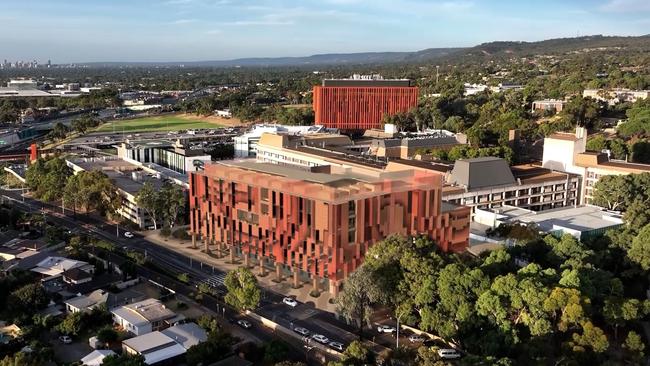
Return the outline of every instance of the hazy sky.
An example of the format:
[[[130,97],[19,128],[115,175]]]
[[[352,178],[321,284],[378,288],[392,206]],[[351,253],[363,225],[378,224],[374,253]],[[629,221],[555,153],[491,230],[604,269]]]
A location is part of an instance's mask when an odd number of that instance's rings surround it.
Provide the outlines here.
[[[589,34],[622,35],[640,35],[650,33],[650,0],[334,0],[15,0],[0,0],[0,59],[36,59],[42,62],[50,58],[55,63],[93,61],[171,61],[216,60],[256,56],[300,56],[319,53],[376,51],[412,51],[433,47],[470,46],[494,40],[520,40],[529,41]]]

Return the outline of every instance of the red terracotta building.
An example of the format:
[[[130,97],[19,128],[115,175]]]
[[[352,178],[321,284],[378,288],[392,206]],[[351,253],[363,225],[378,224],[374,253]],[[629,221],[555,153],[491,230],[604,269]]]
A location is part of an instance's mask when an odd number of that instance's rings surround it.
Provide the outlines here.
[[[362,79],[339,79],[335,80],[324,80],[321,86],[314,86],[313,91],[313,106],[315,114],[315,123],[330,128],[337,128],[343,131],[357,131],[378,128],[382,128],[382,119],[384,115],[391,115],[401,112],[406,112],[417,106],[418,98],[418,88],[411,85],[411,80],[384,80]]]
[[[274,270],[278,280],[290,277],[295,287],[305,282],[320,290],[328,290],[336,296],[343,280],[362,263],[365,253],[376,242],[391,234],[426,235],[436,240],[444,251],[463,251],[468,244],[470,208],[441,203],[443,176],[437,173],[404,168],[396,171],[328,166],[306,168],[244,160],[240,161],[225,161],[207,165],[204,171],[193,172],[190,177],[190,222],[194,246],[201,240],[205,249],[220,255],[230,255],[232,261],[239,256],[246,265],[257,267],[259,271]]]

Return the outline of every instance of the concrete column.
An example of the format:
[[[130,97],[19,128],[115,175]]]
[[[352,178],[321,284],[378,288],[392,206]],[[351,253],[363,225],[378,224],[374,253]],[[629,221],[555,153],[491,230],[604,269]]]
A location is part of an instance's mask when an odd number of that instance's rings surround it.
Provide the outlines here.
[[[244,257],[244,264],[246,268],[249,268],[250,266],[250,253],[243,253]]]
[[[277,282],[281,282],[283,280],[282,275],[281,269],[281,265],[280,263],[276,263],[275,265],[276,269],[276,280]]]
[[[261,276],[265,276],[266,274],[266,272],[264,266],[263,258],[261,256],[259,259],[259,275]]]
[[[204,248],[206,253],[210,253],[209,243],[209,239],[206,235],[206,237],[204,237]]]
[[[334,297],[337,297],[339,293],[339,281],[336,281],[330,280],[329,285],[330,289],[329,290],[330,294]]]
[[[197,249],[196,240],[196,234],[194,233],[192,233],[191,238],[192,243],[192,247],[193,249]]]
[[[300,286],[299,276],[299,272],[298,268],[293,268],[293,287],[295,288],[299,288]]]
[[[312,278],[312,291],[320,291],[319,286],[319,277],[315,275],[313,275]]]
[[[230,259],[230,263],[235,263],[235,246],[233,245],[230,246],[229,255]]]

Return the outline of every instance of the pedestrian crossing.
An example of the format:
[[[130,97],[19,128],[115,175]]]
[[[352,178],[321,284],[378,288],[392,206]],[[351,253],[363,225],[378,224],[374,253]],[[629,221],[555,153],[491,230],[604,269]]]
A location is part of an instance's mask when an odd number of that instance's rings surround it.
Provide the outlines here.
[[[202,282],[207,284],[212,287],[215,288],[223,287],[226,275],[225,273],[221,273],[209,277],[202,281]]]

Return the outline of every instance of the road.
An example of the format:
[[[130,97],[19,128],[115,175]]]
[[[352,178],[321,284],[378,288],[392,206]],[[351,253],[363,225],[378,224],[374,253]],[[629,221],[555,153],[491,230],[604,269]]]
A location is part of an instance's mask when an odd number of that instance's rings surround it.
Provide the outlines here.
[[[196,289],[192,284],[196,284],[216,275],[224,273],[212,267],[196,261],[150,242],[138,235],[130,239],[124,237],[120,228],[120,236],[116,236],[118,228],[114,225],[110,225],[92,216],[77,214],[76,218],[61,213],[61,208],[26,197],[22,197],[19,190],[8,190],[0,189],[1,198],[11,200],[19,207],[29,212],[41,212],[53,223],[74,232],[86,231],[90,234],[112,243],[118,248],[127,248],[145,253],[148,258],[158,265],[173,273],[187,273],[191,280],[191,285],[186,285],[173,278],[153,271],[145,267],[138,267],[138,274],[143,277],[154,281],[174,290],[178,294],[191,298]],[[215,314],[221,314],[224,323],[232,323],[232,325],[226,324],[236,336],[256,342],[267,342],[273,339],[281,338],[300,354],[305,351],[304,344],[301,340],[276,333],[251,318],[246,317],[254,326],[248,330],[241,328],[234,324],[237,320],[245,317],[226,306],[220,299],[208,296],[203,296],[202,305],[210,310]],[[321,353],[316,353],[315,350],[308,353],[310,364],[321,364],[319,357],[325,357],[326,361],[335,360],[332,356]],[[276,296],[265,292],[264,304],[271,304],[274,300],[282,301]]]

